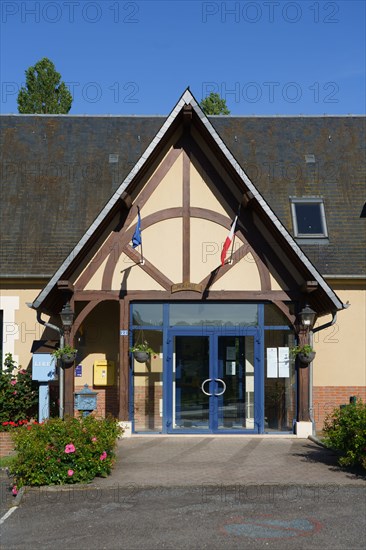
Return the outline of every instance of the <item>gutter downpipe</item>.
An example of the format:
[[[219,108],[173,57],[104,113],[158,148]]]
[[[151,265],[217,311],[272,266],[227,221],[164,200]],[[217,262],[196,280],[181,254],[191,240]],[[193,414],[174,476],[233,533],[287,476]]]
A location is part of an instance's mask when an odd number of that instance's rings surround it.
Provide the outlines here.
[[[59,416],[62,420],[64,417],[64,370],[61,365],[59,369]],[[43,320],[41,318],[42,313],[37,309],[37,321],[42,325],[46,327],[54,330],[58,332],[60,339],[60,348],[64,347],[64,335],[63,330],[59,327]]]
[[[315,421],[313,415],[313,361],[310,365],[309,386],[309,397],[310,395],[309,404],[309,414],[313,429],[313,437],[316,433]],[[332,319],[331,321],[313,329],[310,334],[310,344],[313,348],[313,334],[331,326],[335,324],[337,317],[337,311],[332,312]]]

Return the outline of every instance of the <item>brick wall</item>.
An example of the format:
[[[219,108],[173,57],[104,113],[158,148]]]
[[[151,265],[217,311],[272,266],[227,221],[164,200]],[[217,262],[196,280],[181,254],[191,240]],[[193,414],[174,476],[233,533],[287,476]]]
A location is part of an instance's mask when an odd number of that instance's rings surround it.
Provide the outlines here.
[[[366,386],[315,386],[313,389],[313,417],[315,421],[317,432],[322,430],[325,417],[336,407],[349,403],[350,396],[355,396],[360,398],[366,403]],[[161,430],[161,424],[162,420],[159,413],[159,401],[162,397],[162,389],[158,386],[153,389],[153,396],[149,391],[149,387],[136,387],[134,396],[135,402],[135,421],[137,430],[152,430],[157,431]],[[107,414],[111,414],[117,418],[119,402],[118,391],[116,386],[101,388],[91,388],[98,392],[97,403],[97,416],[105,417]],[[77,390],[83,389],[78,387]]]
[[[336,407],[338,407],[342,404],[348,404],[350,396],[355,396],[361,398],[365,403],[366,399],[366,386],[315,386],[313,389],[313,417],[315,421],[317,433],[322,430],[325,417]]]
[[[13,453],[14,451],[14,445],[9,432],[0,432],[0,457],[4,457],[9,455]]]
[[[162,428],[162,417],[160,416],[159,405],[162,398],[162,386],[161,386],[151,384],[147,386],[136,386],[134,393],[134,409],[135,431],[160,431]]]
[[[105,387],[92,387],[89,389],[98,393],[97,398],[97,407],[96,416],[101,417],[105,417],[108,415],[118,418],[119,403],[119,399],[118,390],[117,386],[107,386]],[[79,391],[83,389],[83,385],[75,387],[75,391]]]

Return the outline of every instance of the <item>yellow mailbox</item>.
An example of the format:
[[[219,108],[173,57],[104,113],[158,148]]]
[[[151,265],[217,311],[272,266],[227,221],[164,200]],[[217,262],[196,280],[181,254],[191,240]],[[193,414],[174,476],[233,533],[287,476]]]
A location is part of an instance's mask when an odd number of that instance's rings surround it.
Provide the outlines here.
[[[94,386],[112,386],[115,382],[115,365],[113,361],[102,360],[94,361]]]

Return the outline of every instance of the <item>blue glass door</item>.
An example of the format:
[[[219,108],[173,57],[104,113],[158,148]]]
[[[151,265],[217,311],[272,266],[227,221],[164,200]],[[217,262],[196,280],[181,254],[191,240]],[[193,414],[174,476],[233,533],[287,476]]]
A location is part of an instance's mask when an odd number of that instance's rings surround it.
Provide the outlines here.
[[[220,431],[239,431],[255,429],[255,420],[254,416],[255,406],[254,378],[255,372],[255,347],[254,336],[249,335],[245,336],[228,335],[228,336],[217,336],[217,361],[215,371],[214,418],[214,429]]]
[[[208,430],[210,426],[210,399],[211,391],[210,368],[210,336],[183,335],[176,335],[174,339],[175,348],[173,370],[172,389],[173,425],[175,429],[188,429],[193,431],[200,430]]]
[[[196,433],[249,432],[257,433],[263,423],[259,411],[263,409],[257,406],[256,399],[260,401],[262,392],[258,390],[261,382],[258,340],[254,331],[221,335],[212,329],[205,334],[201,333],[175,330],[170,332],[169,343],[168,379],[167,422],[168,432]]]

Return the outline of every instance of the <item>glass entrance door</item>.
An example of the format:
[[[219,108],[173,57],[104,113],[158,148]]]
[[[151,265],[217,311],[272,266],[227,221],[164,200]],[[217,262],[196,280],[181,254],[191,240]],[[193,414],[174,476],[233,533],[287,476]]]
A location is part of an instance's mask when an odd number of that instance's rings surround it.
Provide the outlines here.
[[[216,426],[219,431],[254,429],[254,360],[254,336],[218,336],[217,341],[218,345],[217,362],[217,378],[215,379],[217,384],[214,404],[215,408]]]
[[[240,335],[218,335],[214,332],[206,335],[186,334],[172,334],[170,339],[171,345],[171,380],[169,384],[171,388],[168,411],[168,431],[192,433],[197,432],[208,432],[212,433],[245,431],[249,430],[257,432],[259,423],[255,416],[255,367],[256,359],[254,334]]]
[[[210,376],[210,340],[208,336],[175,336],[175,346],[173,370],[173,424],[174,428],[183,429],[188,429],[194,431],[198,429],[204,430],[208,430],[210,417],[209,413],[210,397]]]

